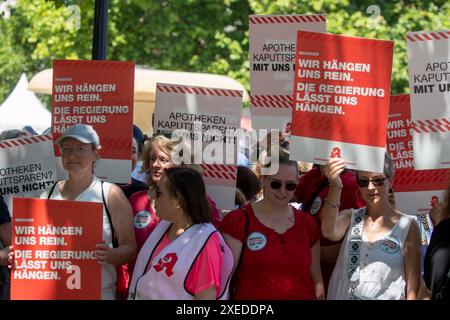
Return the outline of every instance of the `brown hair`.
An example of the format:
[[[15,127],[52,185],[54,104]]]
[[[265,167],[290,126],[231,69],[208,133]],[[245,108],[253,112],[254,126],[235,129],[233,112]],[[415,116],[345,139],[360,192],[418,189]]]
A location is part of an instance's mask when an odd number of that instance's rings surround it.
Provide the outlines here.
[[[191,168],[185,167],[172,167],[164,171],[168,181],[168,186],[169,192],[177,198],[184,212],[191,220],[194,224],[201,223],[207,223],[211,222],[211,213],[210,208],[206,194],[204,182],[199,172]]]

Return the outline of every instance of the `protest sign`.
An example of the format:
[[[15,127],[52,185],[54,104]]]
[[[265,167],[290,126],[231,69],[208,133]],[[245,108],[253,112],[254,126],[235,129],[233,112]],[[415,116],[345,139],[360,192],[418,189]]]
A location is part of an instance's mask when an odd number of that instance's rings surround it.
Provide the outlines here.
[[[130,62],[106,61],[56,60],[53,63],[52,112],[52,130],[55,142],[66,128],[79,123],[92,125],[99,135],[102,148],[100,154],[101,159],[96,168],[96,175],[102,179],[117,183],[126,183],[130,181],[134,87],[134,64]],[[59,149],[55,147],[55,155],[59,157]]]
[[[398,95],[396,96],[391,96],[387,136],[387,150],[390,154],[394,164],[395,170],[394,182],[393,187],[396,205],[396,208],[402,212],[413,214],[419,214],[428,213],[435,204],[443,201],[444,193],[450,181],[450,170],[445,169],[427,170],[415,170],[414,165],[410,105],[410,95]]]
[[[414,161],[415,168],[421,170],[450,168],[450,30],[443,31],[430,31],[408,32],[406,36],[407,42],[409,78],[411,101],[411,116],[413,132],[413,139]]]
[[[384,160],[393,52],[393,42],[313,32],[299,31],[297,41],[297,54],[294,95],[294,106],[292,113],[291,158],[324,165],[330,157],[341,157],[345,159],[349,168],[382,173]]]
[[[293,89],[295,60],[296,34],[298,30],[326,32],[326,15],[319,14],[315,15],[249,15],[250,80],[251,84],[251,103],[252,127],[259,129],[280,129],[289,137],[293,100]]]
[[[38,197],[47,188],[57,181],[57,175],[56,162],[53,156],[53,143],[51,135],[40,135],[8,140],[0,141],[0,194],[2,195],[10,210],[12,212],[13,197]]]
[[[183,135],[188,143],[192,148],[193,158],[188,157],[183,160],[201,165],[207,193],[216,201],[218,207],[222,209],[230,209],[234,207],[236,176],[237,169],[236,164],[237,153],[236,132],[240,127],[243,91],[231,90],[157,83],[153,129],[155,134],[164,134],[170,137],[173,133],[178,136]]]
[[[14,249],[14,264],[11,277],[11,300],[68,300],[77,299],[88,300],[101,298],[101,265],[94,259],[95,244],[102,242],[103,207],[101,203],[74,201],[19,198],[14,198],[13,230],[12,237]]]

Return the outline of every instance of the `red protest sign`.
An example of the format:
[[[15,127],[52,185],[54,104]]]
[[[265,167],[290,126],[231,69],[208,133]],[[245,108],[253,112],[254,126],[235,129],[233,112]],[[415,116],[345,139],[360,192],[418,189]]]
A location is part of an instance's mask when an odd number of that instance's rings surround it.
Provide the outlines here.
[[[294,88],[294,104],[292,114],[292,138],[291,155],[294,159],[323,164],[333,155],[345,158],[350,168],[380,172],[383,168],[387,119],[389,104],[391,71],[393,54],[393,42],[305,31],[297,31],[297,55]]]
[[[15,259],[11,277],[11,300],[26,300],[30,299],[43,300],[66,300],[79,299],[88,300],[101,298],[101,266],[94,258],[95,244],[102,242],[103,207],[101,203],[74,201],[38,199],[28,198],[14,198],[13,207],[13,243]]]
[[[66,128],[79,123],[92,125],[100,137],[102,161],[99,162],[96,173],[99,177],[110,181],[128,183],[130,178],[133,113],[134,93],[134,62],[104,61],[55,60],[53,64],[52,111],[52,131],[55,142]],[[55,155],[59,157],[59,150],[55,148]]]
[[[414,157],[413,146],[410,95],[402,95],[392,96],[390,100],[390,106],[387,136],[387,150],[390,154],[396,170],[395,174],[393,187],[395,192],[396,206],[400,211],[404,212],[417,214],[428,213],[431,208],[436,202],[443,201],[443,196],[450,180],[450,170],[445,169],[427,170],[414,170]]]

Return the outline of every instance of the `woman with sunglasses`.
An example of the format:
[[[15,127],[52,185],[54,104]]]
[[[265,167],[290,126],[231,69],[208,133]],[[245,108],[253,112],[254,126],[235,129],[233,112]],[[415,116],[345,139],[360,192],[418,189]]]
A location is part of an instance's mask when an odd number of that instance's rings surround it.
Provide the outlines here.
[[[319,227],[311,216],[288,205],[298,184],[298,168],[296,162],[289,160],[289,153],[280,150],[279,159],[270,159],[280,161],[277,174],[267,175],[262,172],[263,199],[232,211],[222,221],[221,230],[233,253],[235,274],[233,280],[234,286],[233,295],[236,300],[269,299],[311,300],[324,298],[324,291],[320,267]],[[264,167],[269,167],[270,163]]]
[[[160,299],[183,300],[228,299],[228,287],[233,265],[233,256],[221,235],[211,223],[211,217],[203,180],[200,174],[194,169],[183,167],[174,167],[166,169],[156,188],[156,199],[155,206],[157,215],[161,220],[147,240],[139,253],[134,270],[130,286],[130,299]]]
[[[344,238],[335,268],[330,281],[327,298],[331,300],[389,300],[416,299],[419,287],[421,266],[420,237],[418,226],[413,217],[404,214],[393,208],[389,203],[389,190],[391,186],[394,173],[392,161],[386,153],[383,173],[357,171],[357,183],[360,189],[362,196],[367,203],[366,207],[357,210],[353,209],[344,210],[339,212],[342,183],[340,176],[345,167],[345,160],[338,158],[330,159],[323,170],[329,182],[330,187],[322,212],[322,232],[325,237],[336,241]]]

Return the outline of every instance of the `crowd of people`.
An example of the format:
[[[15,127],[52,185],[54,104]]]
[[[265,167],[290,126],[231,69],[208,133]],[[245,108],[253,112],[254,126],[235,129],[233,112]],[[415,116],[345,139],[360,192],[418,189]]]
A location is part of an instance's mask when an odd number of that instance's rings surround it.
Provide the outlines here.
[[[230,211],[220,210],[211,196],[207,194],[200,167],[189,163],[174,163],[172,156],[177,144],[188,144],[183,138],[173,139],[158,134],[148,139],[137,126],[133,127],[132,152],[132,170],[129,184],[118,185],[104,181],[95,176],[95,166],[101,155],[101,139],[91,126],[78,124],[67,129],[56,142],[61,154],[63,167],[69,178],[58,181],[42,193],[41,198],[103,203],[103,241],[95,245],[95,256],[102,269],[102,300],[138,299],[303,300],[383,300],[450,299],[450,242],[450,184],[443,202],[436,204],[424,218],[402,213],[396,208],[392,189],[395,173],[391,158],[386,154],[383,172],[352,171],[346,168],[345,158],[332,158],[324,165],[305,164],[289,159],[289,145],[286,140],[280,141],[278,156],[279,170],[272,174],[265,174],[263,168],[271,165],[261,158],[270,157],[270,149],[262,152],[256,164],[238,167],[236,186],[235,209]],[[10,266],[14,264],[14,248],[12,244],[10,211],[0,196],[0,299],[9,299]],[[10,130],[0,134],[1,139],[10,139],[33,134],[32,130]],[[423,245],[424,234],[428,234],[427,246]],[[177,150],[190,150],[188,145]]]

